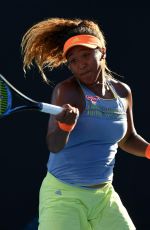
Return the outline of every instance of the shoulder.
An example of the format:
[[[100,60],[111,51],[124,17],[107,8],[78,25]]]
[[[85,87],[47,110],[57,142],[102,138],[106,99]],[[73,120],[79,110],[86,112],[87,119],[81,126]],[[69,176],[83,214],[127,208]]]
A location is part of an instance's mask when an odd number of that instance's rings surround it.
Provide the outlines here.
[[[129,98],[131,95],[132,94],[131,89],[129,85],[119,80],[115,79],[111,79],[110,81],[111,83],[114,87],[119,96],[123,98]]]
[[[77,89],[78,91],[79,86],[76,80],[72,77],[69,78],[61,82],[56,85],[53,91],[53,95],[57,96],[58,97],[64,96],[62,97],[68,97],[72,95],[77,94]]]
[[[55,86],[54,91],[60,90],[58,91],[62,90],[61,91],[65,90],[66,91],[67,89],[67,92],[75,89],[76,84],[77,84],[74,78],[72,77],[69,78],[59,83]]]
[[[77,102],[81,100],[81,97],[80,88],[77,82],[74,77],[71,77],[61,82],[56,85],[53,91],[52,98],[52,103],[60,105],[66,104],[70,104],[74,106],[78,103]]]

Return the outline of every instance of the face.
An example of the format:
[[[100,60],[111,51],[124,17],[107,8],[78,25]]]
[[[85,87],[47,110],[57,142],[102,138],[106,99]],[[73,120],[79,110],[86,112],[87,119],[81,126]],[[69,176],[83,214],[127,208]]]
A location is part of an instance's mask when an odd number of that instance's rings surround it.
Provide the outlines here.
[[[82,46],[76,46],[74,47],[73,47],[68,51],[67,56],[68,66],[69,68],[76,78],[80,80],[80,82],[81,82],[87,85],[91,85],[95,83],[99,78],[100,81],[101,66],[101,62],[102,54],[99,49],[92,49]]]

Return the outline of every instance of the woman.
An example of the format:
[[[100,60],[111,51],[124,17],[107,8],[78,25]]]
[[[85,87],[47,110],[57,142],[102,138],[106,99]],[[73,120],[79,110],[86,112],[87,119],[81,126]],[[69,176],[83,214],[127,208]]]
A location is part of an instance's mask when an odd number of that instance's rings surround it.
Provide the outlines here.
[[[109,230],[133,230],[135,227],[119,197],[112,186],[113,174],[113,169],[118,146],[125,151],[137,156],[150,158],[150,147],[149,143],[136,133],[133,120],[132,111],[132,96],[131,91],[128,85],[113,78],[109,69],[106,63],[106,44],[105,39],[100,27],[94,21],[77,19],[51,18],[50,19],[42,21],[30,28],[24,36],[22,42],[22,46],[24,53],[24,68],[29,67],[34,59],[40,70],[44,80],[48,81],[42,69],[47,66],[52,69],[66,63],[72,73],[71,77],[63,81],[56,86],[53,92],[51,103],[64,107],[64,110],[58,115],[50,117],[47,136],[47,144],[50,151],[50,156],[47,166],[48,172],[43,181],[40,192],[39,223],[39,230],[46,230],[50,229],[61,230],[96,230],[100,229]]]

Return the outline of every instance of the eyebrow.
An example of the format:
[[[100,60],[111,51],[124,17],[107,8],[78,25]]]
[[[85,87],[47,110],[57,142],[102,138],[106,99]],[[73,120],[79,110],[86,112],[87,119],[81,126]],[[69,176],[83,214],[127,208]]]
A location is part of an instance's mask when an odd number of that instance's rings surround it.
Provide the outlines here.
[[[72,52],[67,55],[67,60],[71,55],[72,57]]]

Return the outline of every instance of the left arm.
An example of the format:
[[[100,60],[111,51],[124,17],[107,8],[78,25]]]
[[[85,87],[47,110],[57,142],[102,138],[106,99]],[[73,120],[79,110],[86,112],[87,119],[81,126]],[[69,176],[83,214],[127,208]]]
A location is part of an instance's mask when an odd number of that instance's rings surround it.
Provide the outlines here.
[[[145,157],[145,153],[146,149],[149,144],[149,143],[138,134],[137,133],[134,126],[133,116],[132,105],[132,94],[130,88],[125,84],[123,84],[123,86],[127,92],[127,105],[128,103],[127,112],[127,126],[128,126],[126,134],[122,140],[118,143],[120,148],[125,151],[131,154],[141,157]]]

